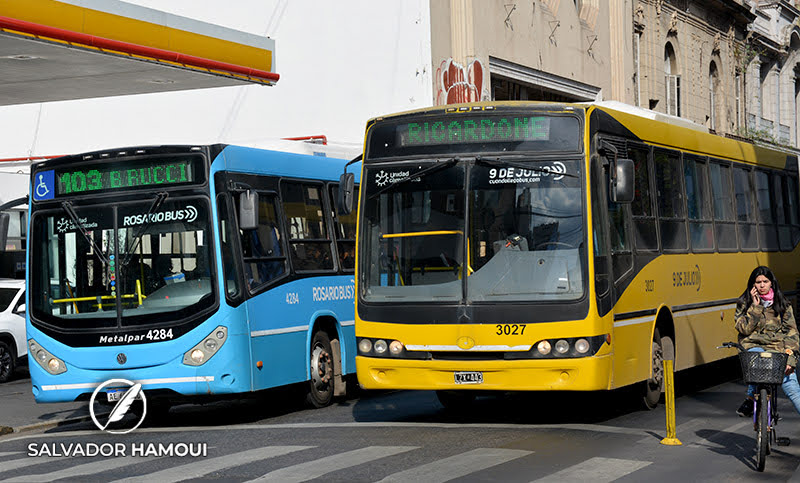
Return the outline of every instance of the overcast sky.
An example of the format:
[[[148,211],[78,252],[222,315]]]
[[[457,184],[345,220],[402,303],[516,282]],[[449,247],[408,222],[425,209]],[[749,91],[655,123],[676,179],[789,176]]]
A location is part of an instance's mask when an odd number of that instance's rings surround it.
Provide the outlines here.
[[[276,44],[275,71],[282,76],[276,86],[251,86],[14,106],[0,108],[0,123],[7,128],[0,150],[0,158],[54,155],[142,144],[168,144],[226,142],[247,144],[274,138],[324,134],[333,142],[361,148],[366,120],[377,115],[431,105],[430,36],[428,0],[383,1],[363,0],[325,1],[321,0],[128,0],[135,4],[275,39]]]

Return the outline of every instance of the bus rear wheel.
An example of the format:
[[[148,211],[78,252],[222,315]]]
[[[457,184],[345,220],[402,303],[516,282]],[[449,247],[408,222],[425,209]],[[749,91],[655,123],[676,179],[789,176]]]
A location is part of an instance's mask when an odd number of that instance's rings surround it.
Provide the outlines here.
[[[643,403],[647,409],[656,409],[663,389],[664,381],[664,372],[663,363],[664,357],[662,340],[658,327],[654,331],[651,350],[652,354],[652,377],[645,381],[644,388]]]
[[[312,338],[310,356],[310,378],[306,400],[311,405],[316,408],[321,408],[330,405],[332,401],[334,392],[334,363],[330,339],[327,333],[322,331],[317,331]]]

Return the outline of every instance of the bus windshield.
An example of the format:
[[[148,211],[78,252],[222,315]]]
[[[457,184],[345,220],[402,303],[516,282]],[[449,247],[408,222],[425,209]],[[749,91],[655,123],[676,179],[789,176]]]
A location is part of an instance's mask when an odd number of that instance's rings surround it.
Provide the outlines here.
[[[366,303],[403,301],[451,303],[545,301],[549,302],[580,299],[584,293],[585,226],[581,162],[577,159],[517,158],[513,160],[466,160],[438,170],[428,169],[442,161],[367,166],[362,184],[367,187],[364,198],[363,261],[365,268],[361,282],[361,295]],[[391,190],[392,183],[404,180]],[[422,176],[413,178],[418,171]]]
[[[211,236],[207,202],[201,198],[187,198],[158,200],[154,193],[152,199],[145,197],[141,201],[74,207],[65,202],[61,208],[36,213],[32,220],[31,246],[33,259],[40,262],[30,270],[33,289],[31,316],[62,329],[126,327],[156,324],[189,316],[213,305],[215,288],[211,281],[210,246]]]

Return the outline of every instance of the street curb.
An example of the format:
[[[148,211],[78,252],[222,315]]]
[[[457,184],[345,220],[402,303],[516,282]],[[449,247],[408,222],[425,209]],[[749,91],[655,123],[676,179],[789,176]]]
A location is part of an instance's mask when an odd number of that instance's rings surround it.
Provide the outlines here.
[[[15,427],[4,426],[0,426],[0,436],[13,433],[20,433],[44,429],[48,429],[64,425],[92,420],[90,415],[85,415],[83,416],[77,416],[69,418],[36,423],[23,425]]]

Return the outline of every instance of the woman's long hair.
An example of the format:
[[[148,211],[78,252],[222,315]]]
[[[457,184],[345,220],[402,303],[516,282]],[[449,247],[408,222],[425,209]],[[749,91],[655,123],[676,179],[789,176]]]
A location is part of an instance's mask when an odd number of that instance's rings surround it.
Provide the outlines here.
[[[746,312],[753,303],[750,292],[754,286],[756,278],[761,275],[765,276],[771,282],[774,295],[773,304],[773,308],[779,315],[782,318],[786,310],[789,305],[788,301],[781,290],[778,282],[773,272],[767,266],[760,266],[753,270],[749,277],[746,288],[739,298],[737,302],[743,305]]]

